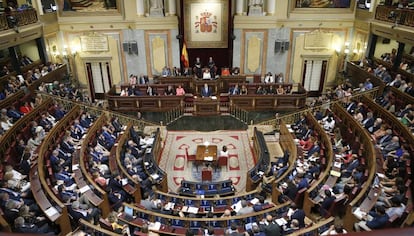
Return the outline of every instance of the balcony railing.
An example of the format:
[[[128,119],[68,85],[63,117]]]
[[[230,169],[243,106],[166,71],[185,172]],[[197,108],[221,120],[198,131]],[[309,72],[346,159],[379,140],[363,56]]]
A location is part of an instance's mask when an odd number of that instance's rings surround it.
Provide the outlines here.
[[[377,6],[375,18],[377,20],[393,23],[395,23],[399,25],[403,25],[411,27],[414,27],[414,10],[408,9],[403,9],[390,6],[386,6],[380,5],[378,6]]]
[[[15,27],[8,19],[9,16],[12,16],[15,20],[16,18],[17,25],[15,26],[19,27],[26,25],[35,23],[38,21],[37,14],[35,9],[24,9],[26,10],[18,11],[14,11],[9,14],[4,13],[0,15],[0,30],[5,30],[12,29]]]

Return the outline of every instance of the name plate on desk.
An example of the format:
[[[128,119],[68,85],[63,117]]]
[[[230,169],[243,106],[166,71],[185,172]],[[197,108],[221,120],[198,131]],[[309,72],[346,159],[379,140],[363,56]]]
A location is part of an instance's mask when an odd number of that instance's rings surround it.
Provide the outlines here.
[[[80,38],[81,43],[82,51],[90,51],[94,52],[103,51],[109,51],[108,40],[107,36],[101,35],[93,35],[89,36],[81,36]]]

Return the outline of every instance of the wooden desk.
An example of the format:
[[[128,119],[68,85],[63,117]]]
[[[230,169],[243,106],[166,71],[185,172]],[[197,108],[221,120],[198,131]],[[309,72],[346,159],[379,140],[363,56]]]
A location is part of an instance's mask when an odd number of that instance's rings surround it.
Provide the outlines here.
[[[217,161],[217,146],[215,145],[209,145],[208,148],[204,145],[199,145],[197,146],[196,155],[196,161],[206,161],[213,162]],[[206,157],[212,157],[212,160],[206,160]]]
[[[210,97],[203,98],[201,97],[196,97],[193,104],[194,106],[193,114],[197,116],[198,115],[218,115],[220,112],[220,100],[218,99],[213,99]]]

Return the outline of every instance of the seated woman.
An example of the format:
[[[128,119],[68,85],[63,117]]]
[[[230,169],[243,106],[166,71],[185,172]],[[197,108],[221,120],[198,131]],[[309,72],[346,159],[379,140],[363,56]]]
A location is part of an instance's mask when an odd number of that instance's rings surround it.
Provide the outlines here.
[[[211,79],[212,77],[211,78],[210,68],[209,70],[208,68],[204,70],[202,78],[205,79]]]
[[[183,89],[181,85],[177,85],[179,86],[176,88],[176,95],[179,96],[185,95],[185,92],[184,87]]]
[[[240,68],[239,67],[235,67],[234,69],[233,67],[232,74],[233,75],[239,75],[240,73]]]
[[[164,94],[165,95],[175,95],[175,91],[172,85],[167,85],[169,86],[165,89]]]
[[[279,85],[276,91],[278,95],[279,94],[280,96],[280,94],[284,94],[285,93],[284,89],[282,85]]]
[[[218,156],[223,156],[228,157],[229,155],[229,153],[226,146],[223,146],[221,152],[220,150],[220,155]]]
[[[247,85],[242,85],[242,87],[240,91],[240,94],[243,95],[247,95],[248,94],[248,90],[246,86]]]

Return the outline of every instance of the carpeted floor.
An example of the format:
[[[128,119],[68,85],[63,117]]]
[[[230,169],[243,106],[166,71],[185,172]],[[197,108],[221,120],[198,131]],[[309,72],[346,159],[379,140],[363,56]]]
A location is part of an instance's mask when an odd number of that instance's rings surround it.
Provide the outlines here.
[[[160,161],[159,166],[168,173],[168,183],[170,192],[176,192],[182,179],[193,181],[201,181],[201,167],[197,169],[192,163],[186,161],[185,150],[188,148],[190,155],[195,154],[197,145],[202,145],[207,141],[212,145],[217,145],[219,151],[225,144],[229,151],[228,168],[223,167],[213,172],[213,181],[218,181],[230,179],[232,180],[238,193],[245,192],[246,176],[247,171],[255,165],[250,142],[247,131],[227,131],[200,132],[196,131],[168,131],[165,138],[164,146]]]

